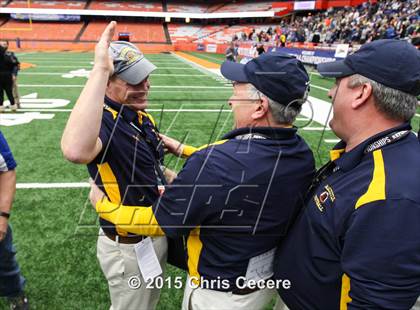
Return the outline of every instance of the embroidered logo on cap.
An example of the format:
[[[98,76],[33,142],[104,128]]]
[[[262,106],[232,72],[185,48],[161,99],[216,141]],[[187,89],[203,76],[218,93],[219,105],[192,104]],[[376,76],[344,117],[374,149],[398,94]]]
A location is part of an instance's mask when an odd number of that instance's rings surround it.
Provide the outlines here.
[[[120,52],[120,57],[124,59],[125,60],[127,65],[129,65],[140,60],[144,57],[144,55],[138,51],[137,51],[130,47],[124,47]]]

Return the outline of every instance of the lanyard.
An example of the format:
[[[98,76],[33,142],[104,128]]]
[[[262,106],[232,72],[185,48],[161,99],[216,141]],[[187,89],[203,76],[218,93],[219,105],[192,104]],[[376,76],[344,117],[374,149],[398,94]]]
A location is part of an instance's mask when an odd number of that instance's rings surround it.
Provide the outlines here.
[[[398,131],[390,133],[390,134],[375,141],[367,146],[364,151],[364,154],[367,154],[376,150],[400,140],[408,135],[411,132],[408,130],[401,130],[403,131]]]
[[[167,184],[166,179],[160,165],[157,160],[155,156],[153,156],[153,158],[154,168],[157,180],[158,186],[163,186]],[[150,139],[149,139],[144,131],[131,121],[129,124],[135,131],[139,133],[142,138],[146,141],[146,143],[153,152],[155,155],[159,153],[158,152],[157,150]]]
[[[153,163],[158,186],[158,188],[159,188],[167,184],[167,182],[158,160],[156,159],[159,155],[158,149],[154,146],[153,142],[149,139],[145,131],[139,127],[132,121],[128,120],[120,110],[117,114],[126,122],[143,138],[154,156],[152,156]],[[110,108],[109,106],[105,104],[105,108]]]
[[[268,139],[268,137],[264,135],[260,134],[253,133],[249,133],[247,134],[239,135],[235,137],[235,139],[240,140],[260,139],[264,139],[262,140]]]

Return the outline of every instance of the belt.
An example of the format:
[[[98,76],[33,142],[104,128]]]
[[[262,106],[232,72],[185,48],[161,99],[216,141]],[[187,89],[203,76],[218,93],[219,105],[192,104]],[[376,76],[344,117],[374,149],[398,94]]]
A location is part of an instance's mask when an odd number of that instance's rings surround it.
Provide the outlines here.
[[[261,289],[257,286],[253,288],[246,287],[241,289],[237,288],[234,289],[230,292],[235,295],[247,295],[257,291]]]
[[[146,237],[144,236],[136,235],[130,236],[126,236],[112,235],[105,232],[103,233],[110,239],[115,242],[123,244],[135,244],[141,241]]]

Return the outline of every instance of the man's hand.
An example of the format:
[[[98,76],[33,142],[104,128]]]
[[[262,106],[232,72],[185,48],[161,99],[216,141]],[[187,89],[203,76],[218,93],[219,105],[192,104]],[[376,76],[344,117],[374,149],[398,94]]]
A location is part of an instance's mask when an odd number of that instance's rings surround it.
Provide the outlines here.
[[[109,47],[115,32],[116,24],[118,24],[114,21],[111,21],[105,29],[101,36],[101,37],[95,48],[95,52],[94,65],[93,70],[98,69],[105,70],[110,76],[114,72],[113,62],[108,52]]]
[[[102,201],[102,200],[105,196],[105,195],[101,190],[94,182],[90,177],[89,181],[91,188],[89,195],[89,198],[91,203],[95,210],[96,210],[96,206],[97,202]]]
[[[171,184],[177,176],[177,173],[173,171],[168,168],[165,167],[163,170],[164,175],[168,184]]]
[[[162,134],[159,134],[160,137],[163,143],[163,148],[164,146],[165,153],[171,153],[177,156],[181,156],[183,152],[183,149],[184,145],[180,142],[174,139]]]
[[[6,236],[7,231],[8,227],[8,219],[6,217],[0,216],[0,242],[3,241]]]

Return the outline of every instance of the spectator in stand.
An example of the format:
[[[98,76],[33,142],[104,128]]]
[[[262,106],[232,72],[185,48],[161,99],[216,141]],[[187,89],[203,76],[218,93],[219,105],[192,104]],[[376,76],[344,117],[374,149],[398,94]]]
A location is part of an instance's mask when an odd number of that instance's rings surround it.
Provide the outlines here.
[[[265,53],[264,45],[263,44],[259,44],[257,47],[257,51],[258,55],[260,55],[264,53]]]
[[[235,48],[235,43],[232,41],[227,49],[225,53],[227,62],[228,61],[231,61],[236,62],[237,60],[238,52],[236,46]]]
[[[307,16],[298,16],[291,22],[281,22],[282,33],[288,33],[287,40],[290,42],[309,42],[318,43],[318,34],[320,35],[319,42],[329,44],[336,43],[363,44],[375,40],[386,38],[410,39],[419,27],[420,13],[417,0],[398,1],[394,0],[387,0],[379,2],[366,2],[356,7],[350,7],[335,9],[331,8],[325,12],[318,13]]]

